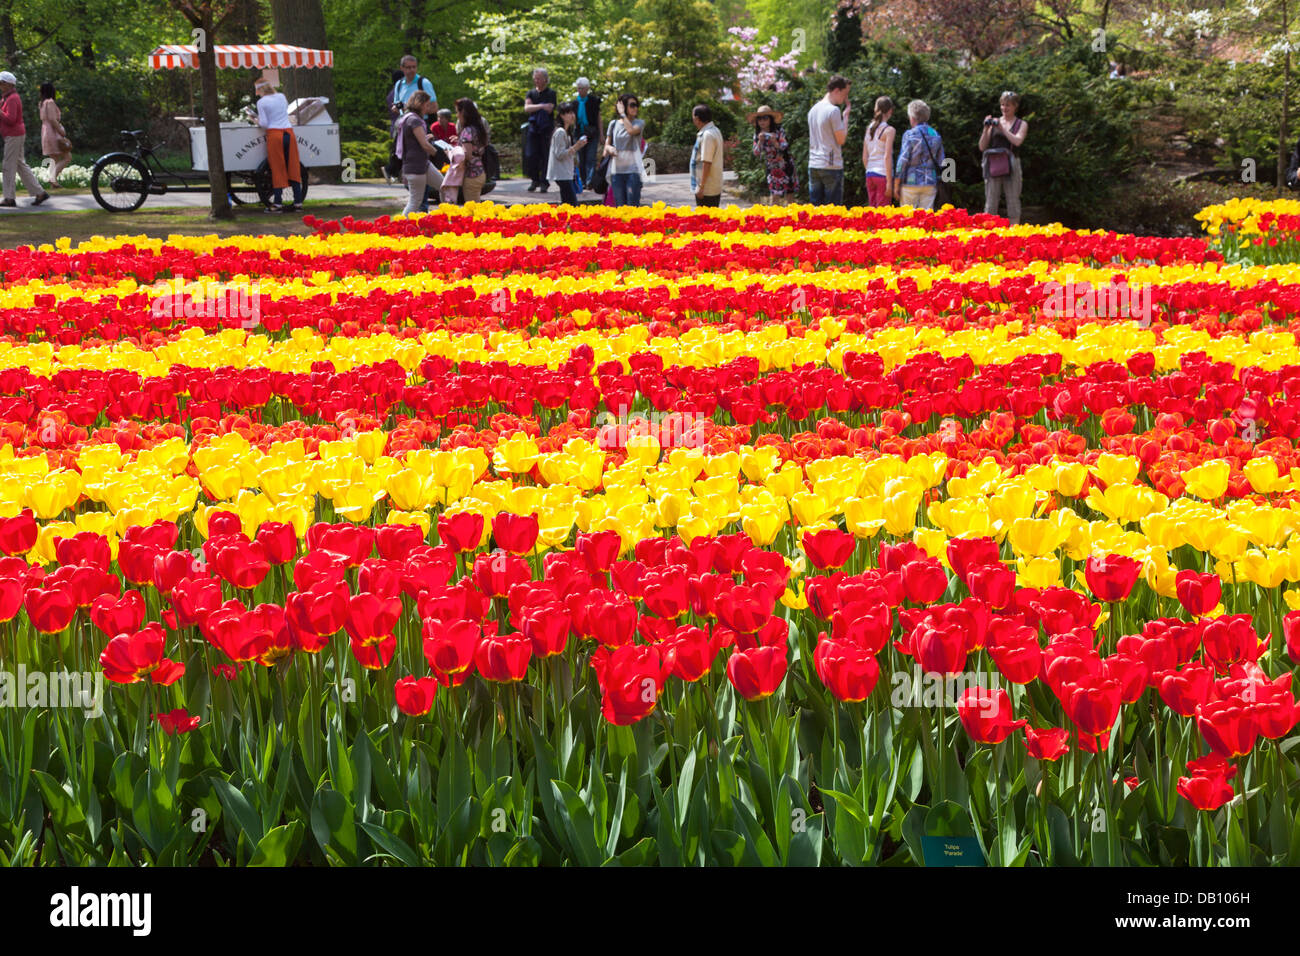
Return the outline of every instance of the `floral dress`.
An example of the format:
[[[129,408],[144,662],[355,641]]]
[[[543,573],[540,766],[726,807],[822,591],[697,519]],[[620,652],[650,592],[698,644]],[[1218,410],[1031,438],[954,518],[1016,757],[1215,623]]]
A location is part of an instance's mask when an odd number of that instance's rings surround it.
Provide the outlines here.
[[[753,144],[753,156],[764,159],[767,170],[767,180],[769,191],[774,197],[797,193],[798,183],[792,164],[787,165],[785,154],[788,147],[788,142],[784,131],[779,129],[774,132],[755,132]]]

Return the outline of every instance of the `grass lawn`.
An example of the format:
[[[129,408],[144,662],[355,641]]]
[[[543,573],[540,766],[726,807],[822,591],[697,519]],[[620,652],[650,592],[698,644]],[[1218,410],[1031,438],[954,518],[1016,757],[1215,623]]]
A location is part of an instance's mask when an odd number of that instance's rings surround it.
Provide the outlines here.
[[[312,231],[302,223],[302,216],[308,213],[323,219],[339,219],[347,215],[357,219],[372,219],[401,212],[401,205],[391,200],[377,199],[351,202],[307,199],[302,214],[268,214],[259,207],[236,207],[234,220],[217,222],[206,218],[206,208],[167,208],[151,210],[146,206],[130,214],[110,213],[100,209],[63,212],[57,214],[3,216],[0,220],[0,249],[54,242],[61,237],[68,237],[75,243],[97,236],[134,235],[162,238],[172,235],[208,235],[227,236],[244,234],[307,235]]]

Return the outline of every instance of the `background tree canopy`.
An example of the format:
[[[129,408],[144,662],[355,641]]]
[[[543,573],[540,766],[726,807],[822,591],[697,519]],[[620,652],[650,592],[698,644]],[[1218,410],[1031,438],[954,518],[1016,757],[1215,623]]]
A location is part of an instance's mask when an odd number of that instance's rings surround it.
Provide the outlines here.
[[[287,94],[328,94],[343,130],[344,150],[367,176],[388,151],[385,95],[401,55],[414,52],[444,106],[461,96],[474,97],[507,151],[516,140],[533,66],[546,65],[559,96],[571,96],[576,76],[586,75],[607,102],[628,89],[640,97],[652,142],[687,147],[694,135],[688,112],[696,101],[713,104],[724,133],[740,136],[735,163],[744,181],[762,193],[763,173],[751,161],[745,115],[763,101],[783,109],[796,161],[806,158],[805,109],[819,97],[831,70],[853,79],[848,198],[863,199],[858,145],[876,95],[926,99],[958,165],[957,201],[979,205],[978,124],[1006,87],[1020,91],[1033,132],[1025,147],[1026,202],[1079,225],[1113,218],[1117,195],[1155,219],[1190,196],[1169,191],[1168,184],[1185,175],[1272,183],[1294,140],[1290,51],[1300,39],[1293,0],[1005,0],[432,0],[233,0],[233,12],[217,31],[217,43],[285,42],[333,49],[336,68],[283,76]],[[145,56],[160,43],[190,42],[190,25],[162,0],[0,0],[0,66],[18,74],[30,128],[37,128],[37,86],[55,81],[78,163],[116,146],[119,129],[144,126],[176,146],[170,161],[188,166],[188,135],[171,117],[201,112],[196,71],[149,72]],[[222,71],[218,77],[217,111],[226,119],[252,104],[253,71]],[[29,156],[40,148],[35,135],[28,137]]]

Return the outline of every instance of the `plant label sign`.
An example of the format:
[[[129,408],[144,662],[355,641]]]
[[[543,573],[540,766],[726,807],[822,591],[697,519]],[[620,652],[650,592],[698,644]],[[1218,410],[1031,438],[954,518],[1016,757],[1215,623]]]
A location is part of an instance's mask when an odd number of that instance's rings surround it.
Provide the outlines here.
[[[922,837],[922,848],[925,867],[934,867],[986,866],[986,862],[978,840],[972,836],[955,836],[927,835]]]

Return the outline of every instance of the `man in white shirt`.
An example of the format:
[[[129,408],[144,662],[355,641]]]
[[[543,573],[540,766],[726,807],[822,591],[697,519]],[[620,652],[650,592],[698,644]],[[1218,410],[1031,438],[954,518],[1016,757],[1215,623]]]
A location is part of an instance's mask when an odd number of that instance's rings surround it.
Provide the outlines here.
[[[816,205],[830,204],[839,206],[843,203],[844,169],[842,147],[846,139],[850,107],[849,100],[849,83],[843,76],[835,75],[828,82],[826,95],[813,106],[808,113],[809,135],[809,180],[810,202]]]
[[[698,132],[693,150],[690,171],[696,206],[720,206],[723,178],[723,140],[720,132],[713,122],[710,107],[698,104],[693,110],[692,117]]]

